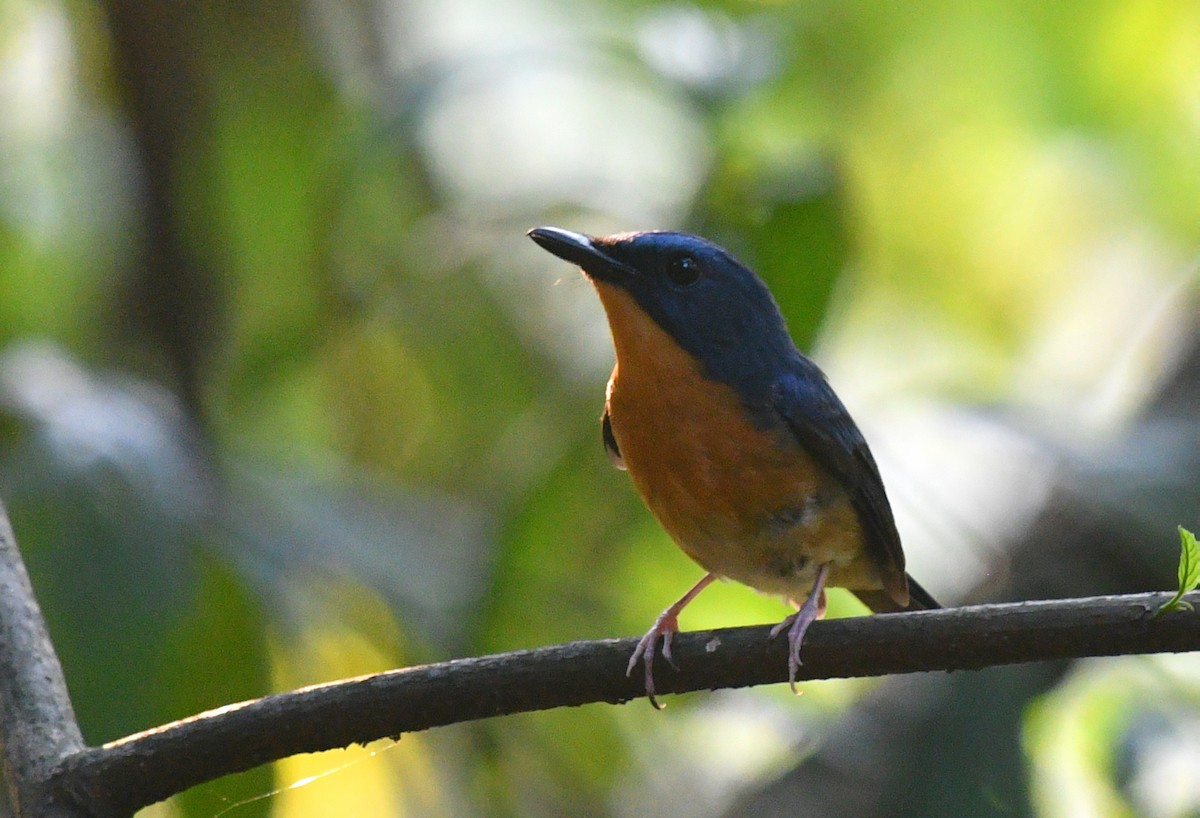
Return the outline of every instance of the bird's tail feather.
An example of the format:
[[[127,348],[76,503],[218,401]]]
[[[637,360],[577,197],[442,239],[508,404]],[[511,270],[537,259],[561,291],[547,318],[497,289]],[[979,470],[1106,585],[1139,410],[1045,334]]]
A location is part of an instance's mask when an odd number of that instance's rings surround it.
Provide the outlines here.
[[[937,601],[917,582],[910,575],[906,575],[910,597],[908,607],[899,606],[885,590],[855,590],[854,594],[875,613],[893,613],[907,611],[937,609],[941,607]]]

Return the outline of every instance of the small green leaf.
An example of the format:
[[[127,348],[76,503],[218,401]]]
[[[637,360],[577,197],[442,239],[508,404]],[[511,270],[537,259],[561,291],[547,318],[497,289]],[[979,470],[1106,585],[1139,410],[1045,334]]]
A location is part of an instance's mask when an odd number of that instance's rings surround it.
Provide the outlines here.
[[[1181,540],[1181,559],[1179,569],[1179,577],[1180,589],[1185,587],[1190,591],[1200,586],[1200,547],[1194,534],[1181,526],[1178,527]]]
[[[1178,588],[1174,596],[1156,612],[1155,617],[1167,612],[1182,609],[1193,610],[1193,605],[1182,599],[1184,595],[1200,586],[1200,547],[1195,534],[1179,525],[1181,545],[1181,552],[1178,573]]]

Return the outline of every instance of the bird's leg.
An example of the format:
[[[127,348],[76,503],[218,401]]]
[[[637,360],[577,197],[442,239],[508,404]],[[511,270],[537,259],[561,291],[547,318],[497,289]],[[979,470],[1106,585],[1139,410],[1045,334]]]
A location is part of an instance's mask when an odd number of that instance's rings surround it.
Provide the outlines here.
[[[810,625],[824,613],[825,601],[824,587],[829,568],[827,562],[818,568],[811,592],[798,610],[773,628],[769,634],[773,638],[786,629],[788,634],[789,650],[788,668],[789,672],[789,685],[796,694],[796,677],[800,664],[799,654],[805,634]]]
[[[678,615],[699,593],[717,578],[716,574],[708,573],[679,599],[660,614],[653,626],[640,640],[631,658],[627,668],[627,676],[631,675],[639,660],[643,660],[645,672],[645,690],[652,705],[657,709],[663,709],[655,697],[652,667],[658,641],[662,638],[662,654],[674,668],[676,666],[671,655],[671,645],[673,634],[679,631]]]

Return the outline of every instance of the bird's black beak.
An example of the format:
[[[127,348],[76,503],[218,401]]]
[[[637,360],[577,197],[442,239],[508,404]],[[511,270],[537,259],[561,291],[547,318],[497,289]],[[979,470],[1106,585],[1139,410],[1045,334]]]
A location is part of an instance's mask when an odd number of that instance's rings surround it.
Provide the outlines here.
[[[598,244],[598,240],[582,234],[554,227],[538,227],[528,231],[527,235],[543,248],[554,255],[564,260],[577,265],[590,277],[616,283],[627,279],[636,273],[633,269],[622,263],[604,251]]]

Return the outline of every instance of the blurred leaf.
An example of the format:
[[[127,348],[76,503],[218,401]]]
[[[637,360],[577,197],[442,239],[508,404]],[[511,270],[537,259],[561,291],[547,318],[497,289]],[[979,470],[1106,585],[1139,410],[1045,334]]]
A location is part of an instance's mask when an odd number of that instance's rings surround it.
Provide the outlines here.
[[[171,398],[139,381],[90,373],[53,346],[8,347],[0,356],[0,401],[12,437],[0,463],[0,478],[17,535],[66,673],[75,709],[87,740],[96,744],[268,691],[264,639],[265,624],[244,583],[217,554],[207,473]],[[186,815],[211,816],[215,799],[225,802],[269,787],[270,771],[259,770],[190,791],[177,802]]]
[[[447,786],[446,765],[438,756],[435,739],[428,732],[348,748],[291,757],[274,764],[279,791],[270,796],[271,813],[279,818],[348,814],[402,816],[448,816],[454,814],[455,793]],[[293,577],[294,612],[288,624],[272,642],[273,687],[282,690],[390,669],[413,661],[402,630],[385,598],[357,582],[310,575]]]
[[[549,818],[566,815],[603,815],[605,795],[619,780],[628,763],[628,746],[611,709],[601,704],[522,715],[507,718],[502,722],[486,722],[477,729],[488,738],[474,743],[488,748],[478,759],[484,768],[479,785],[479,803],[485,806],[487,816],[513,815],[532,818]]]
[[[1106,672],[1080,673],[1053,694],[1031,707],[1026,719],[1026,745],[1033,762],[1032,788],[1039,815],[1043,818],[1072,818],[1083,815],[1111,818],[1133,818],[1133,814],[1123,802],[1112,781],[1113,749],[1120,731],[1132,718],[1129,670],[1112,664]]]
[[[226,554],[262,589],[273,616],[288,623],[313,600],[312,593],[297,590],[325,584],[353,583],[357,595],[378,594],[404,622],[407,636],[426,650],[410,649],[409,661],[441,658],[473,640],[469,621],[490,576],[493,541],[486,518],[466,501],[429,490],[406,489],[381,475],[364,471],[346,475],[336,471],[322,476],[316,469],[295,473],[239,464],[230,470],[228,510],[231,532]],[[325,599],[325,614],[345,616],[347,600]]]
[[[92,742],[107,741],[181,715],[160,709],[155,675],[166,644],[197,602],[196,548],[204,541],[207,501],[189,451],[163,407],[135,383],[96,378],[50,350],[17,349],[0,356],[0,402],[10,410],[17,436],[0,463],[0,476],[14,526],[64,666],[85,737]]]
[[[228,563],[213,553],[197,554],[199,575],[196,601],[164,645],[155,670],[154,698],[163,718],[180,718],[231,703],[264,695],[271,690],[263,613],[251,596],[243,578],[233,573]],[[210,818],[225,805],[250,799],[270,789],[274,781],[271,768],[265,766],[190,789],[173,799],[186,815],[196,818]],[[255,802],[238,808],[235,817],[240,818],[269,814],[269,802]]]
[[[1200,789],[1193,771],[1200,756],[1200,712],[1197,708],[1197,658],[1194,653],[1148,657],[1122,657],[1082,662],[1059,686],[1029,709],[1025,722],[1025,746],[1031,762],[1031,782],[1037,814],[1043,818],[1162,816],[1166,818],[1189,818],[1200,808]]]
[[[612,469],[602,450],[598,418],[586,422],[585,440],[577,442],[511,514],[502,537],[495,581],[481,611],[476,650],[480,652],[502,651],[606,635],[607,602],[615,591],[607,579],[622,561],[631,523],[644,511],[624,474]]]
[[[843,220],[842,182],[834,165],[828,161],[817,160],[794,168],[768,167],[749,175],[741,168],[721,168],[709,186],[699,230],[728,245],[736,253],[769,284],[788,322],[793,337],[800,349],[810,349],[825,313],[835,284],[844,271],[849,256],[848,237]]]

